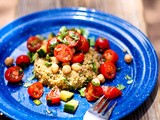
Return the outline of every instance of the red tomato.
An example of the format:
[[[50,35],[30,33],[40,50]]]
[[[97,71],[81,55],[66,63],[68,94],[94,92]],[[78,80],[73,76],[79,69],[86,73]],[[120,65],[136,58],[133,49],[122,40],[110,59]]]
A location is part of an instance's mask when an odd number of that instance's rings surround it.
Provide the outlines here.
[[[57,44],[59,45],[55,46],[54,53],[54,55],[59,61],[64,62],[69,62],[72,58],[73,57],[73,53],[72,49],[68,46],[64,44]]]
[[[24,73],[22,69],[23,68],[21,68],[17,66],[13,66],[13,67],[8,68],[5,73],[5,79],[9,82],[18,82],[22,80]]]
[[[32,98],[39,99],[42,95],[44,91],[44,90],[43,86],[41,82],[36,82],[34,83],[30,86],[28,88],[28,93]]]
[[[111,99],[113,99],[122,95],[122,93],[118,88],[111,86],[102,86],[103,92],[106,98]]]
[[[85,53],[87,53],[88,52],[90,47],[89,43],[85,37],[81,35],[81,37],[79,45],[77,46],[77,50],[79,50]]]
[[[83,62],[84,58],[84,54],[82,53],[76,53],[78,54],[74,54],[71,60],[72,63],[79,63]]]
[[[28,67],[30,64],[30,58],[26,55],[21,55],[17,57],[16,61],[16,65],[22,68]]]
[[[86,88],[85,90],[85,94],[86,98],[88,101],[92,101],[96,100],[103,95],[103,91],[101,87],[102,86],[95,86],[91,83],[89,83]]]
[[[105,61],[109,61],[115,63],[117,62],[119,58],[117,53],[114,51],[110,49],[106,50],[103,54],[103,57],[107,60]]]
[[[41,46],[43,42],[42,40],[35,36],[31,36],[27,41],[27,47],[30,52],[36,52]]]
[[[47,94],[46,99],[48,104],[59,104],[60,102],[60,92],[58,87],[54,87],[54,89],[53,89]]]
[[[55,37],[51,38],[49,41],[48,39],[47,46],[47,52],[50,53],[48,52],[53,52],[54,48],[59,42],[59,40]]]
[[[103,74],[106,79],[113,79],[116,75],[116,66],[111,62],[106,62],[102,64],[101,63],[100,69],[100,73]]]
[[[96,40],[95,45],[95,50],[103,53],[105,50],[110,48],[110,46],[109,41],[105,38],[100,37]]]
[[[70,31],[72,30],[68,31],[68,35],[64,37],[66,38],[63,39],[66,39],[68,43],[69,48],[70,47],[74,47],[78,45],[80,41],[80,34],[78,32],[74,31]]]

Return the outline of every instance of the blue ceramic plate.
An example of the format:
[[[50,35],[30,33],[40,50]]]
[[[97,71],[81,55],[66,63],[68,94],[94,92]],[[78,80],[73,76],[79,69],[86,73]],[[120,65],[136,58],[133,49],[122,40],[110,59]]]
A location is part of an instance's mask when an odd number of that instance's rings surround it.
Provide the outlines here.
[[[91,103],[87,102],[85,98],[81,98],[79,94],[75,94],[74,99],[77,99],[80,103],[78,108],[75,114],[70,114],[63,112],[64,103],[62,101],[60,106],[50,106],[46,105],[45,96],[49,89],[46,88],[44,94],[41,99],[42,103],[40,106],[36,106],[29,97],[27,93],[27,88],[24,87],[24,82],[35,82],[35,80],[29,81],[28,78],[32,76],[33,65],[32,65],[27,69],[25,69],[25,73],[22,84],[9,84],[4,78],[4,73],[7,68],[4,64],[4,61],[7,56],[16,57],[21,54],[27,54],[26,41],[29,36],[34,35],[40,34],[46,36],[51,32],[57,33],[60,27],[63,26],[70,28],[76,27],[77,28],[84,28],[89,31],[89,35],[96,38],[100,36],[107,38],[110,42],[111,48],[117,52],[119,56],[119,60],[116,66],[122,70],[117,71],[117,75],[115,79],[111,82],[104,83],[107,85],[113,85],[122,84],[127,87],[122,91],[123,93],[122,97],[118,98],[118,104],[115,108],[111,117],[111,120],[119,119],[125,116],[130,113],[143,103],[150,94],[156,83],[157,78],[158,74],[158,62],[156,54],[154,49],[152,45],[148,39],[137,29],[133,26],[127,22],[121,19],[114,16],[91,9],[79,8],[64,8],[62,9],[48,10],[36,13],[31,14],[16,20],[8,25],[1,29],[0,33],[0,57],[1,55],[0,64],[0,111],[9,117],[13,119],[22,120],[26,120],[30,119],[39,120],[48,119],[46,120],[61,119],[71,119],[76,120],[82,119],[84,114],[86,110],[90,107]],[[125,54],[127,54],[123,52],[124,49],[133,56],[133,60],[131,64],[126,64],[123,59]],[[127,84],[127,80],[125,78],[126,74],[132,78],[133,82],[132,84]],[[47,113],[50,111],[52,113]]]

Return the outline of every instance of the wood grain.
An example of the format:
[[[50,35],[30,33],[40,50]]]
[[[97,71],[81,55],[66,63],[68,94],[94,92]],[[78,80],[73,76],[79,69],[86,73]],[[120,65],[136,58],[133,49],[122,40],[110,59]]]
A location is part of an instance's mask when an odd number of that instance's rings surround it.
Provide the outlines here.
[[[145,35],[148,35],[148,32],[147,28],[149,28],[147,23],[147,27],[144,15],[146,15],[146,11],[145,13],[144,10],[143,4],[148,4],[149,6],[149,0],[122,0],[45,0],[47,1],[41,0],[19,0],[15,18],[17,18],[33,12],[36,12],[41,10],[58,8],[65,7],[81,7],[92,8],[104,12],[112,14],[121,18],[124,19],[132,24],[142,31]],[[160,78],[151,94],[145,102],[138,108],[129,115],[122,119],[125,120],[159,120],[160,118],[160,91],[159,84]],[[151,39],[151,41],[155,47],[155,48],[159,54],[159,49],[157,40]],[[159,61],[160,59],[160,55],[158,55]],[[156,1],[158,0],[154,0],[152,1]],[[6,119],[8,118],[3,117]]]

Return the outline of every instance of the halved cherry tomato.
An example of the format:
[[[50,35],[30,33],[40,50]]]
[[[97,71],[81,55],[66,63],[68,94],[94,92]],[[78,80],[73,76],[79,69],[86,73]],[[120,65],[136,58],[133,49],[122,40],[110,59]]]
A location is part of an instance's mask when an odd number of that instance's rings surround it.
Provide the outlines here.
[[[122,92],[117,88],[113,86],[102,86],[103,92],[106,98],[111,99],[113,99],[122,95]]]
[[[27,41],[27,47],[30,52],[36,52],[41,46],[43,42],[42,40],[35,36],[33,36],[29,37],[29,39]]]
[[[81,37],[79,45],[77,46],[77,50],[79,50],[85,53],[87,53],[88,52],[90,47],[89,43],[85,37],[81,35],[80,39]]]
[[[22,68],[25,68],[29,66],[30,64],[30,60],[29,56],[25,55],[21,55],[17,57],[16,61],[16,65]]]
[[[51,90],[50,91],[47,95],[46,97],[47,103],[48,104],[59,104],[60,102],[60,92],[58,87],[56,86]]]
[[[24,73],[22,69],[23,68],[21,68],[17,66],[13,66],[13,67],[8,68],[5,73],[5,79],[9,82],[18,82],[22,80]]]
[[[95,45],[95,50],[99,52],[102,52],[102,54],[105,50],[110,48],[110,46],[109,41],[105,38],[100,37],[96,40]]]
[[[72,49],[68,46],[64,44],[57,44],[59,45],[55,46],[54,53],[54,55],[59,61],[64,62],[69,62],[72,58],[73,57],[73,53]]]
[[[102,64],[101,63],[100,69],[100,73],[103,74],[106,79],[113,79],[116,75],[116,65],[115,67],[114,63],[110,62],[106,62]]]
[[[101,87],[102,86],[95,86],[91,83],[89,83],[86,88],[85,91],[85,96],[88,101],[92,101],[96,100],[103,95],[103,91]]]
[[[103,57],[107,60],[105,61],[109,61],[115,63],[117,62],[119,58],[117,53],[113,50],[111,49],[106,50],[103,54]]]
[[[28,93],[32,98],[39,99],[42,95],[44,91],[44,90],[43,86],[41,82],[36,82],[34,83],[30,86],[28,88]]]
[[[78,46],[78,45],[80,41],[80,34],[78,32],[71,30],[69,30],[68,33],[67,37],[66,35],[64,39],[66,39],[69,47],[73,47]]]
[[[79,63],[83,62],[84,58],[84,54],[82,53],[76,53],[78,54],[74,54],[71,60],[72,63]]]
[[[60,41],[56,38],[58,37],[54,37],[50,39],[49,39],[47,43],[47,50],[48,54],[49,52],[53,52],[54,48],[59,42]]]

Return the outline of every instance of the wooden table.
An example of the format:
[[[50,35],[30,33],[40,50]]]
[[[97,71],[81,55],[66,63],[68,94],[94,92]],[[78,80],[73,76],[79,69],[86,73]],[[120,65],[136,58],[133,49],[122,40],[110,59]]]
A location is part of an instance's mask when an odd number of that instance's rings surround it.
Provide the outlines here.
[[[147,28],[144,16],[144,12],[143,1],[141,0],[92,0],[44,0],[19,0],[13,7],[15,12],[11,12],[12,18],[10,16],[10,21],[14,19],[25,15],[34,12],[41,10],[65,7],[83,7],[92,8],[105,12],[115,15],[128,21],[139,29],[147,36]],[[159,84],[160,78],[159,80],[151,94],[148,98],[142,105],[129,115],[122,119],[125,120],[159,120],[160,118],[160,88]],[[156,41],[152,40],[151,41],[155,47],[156,51],[159,48]],[[1,116],[0,119],[9,119],[4,116]]]

